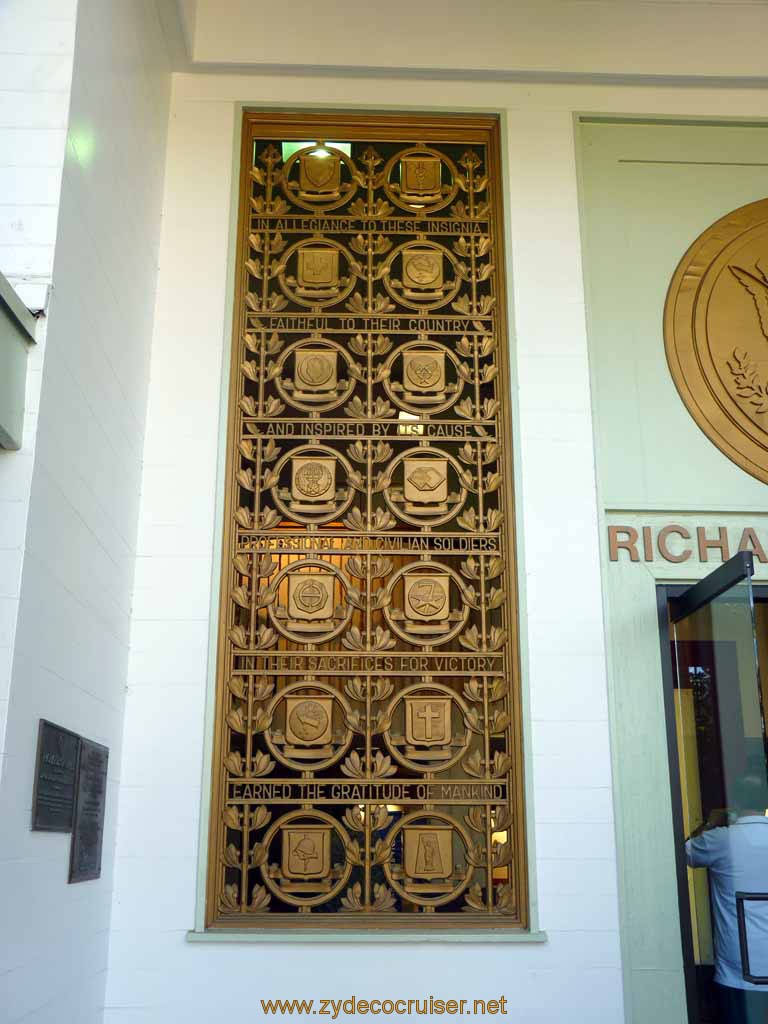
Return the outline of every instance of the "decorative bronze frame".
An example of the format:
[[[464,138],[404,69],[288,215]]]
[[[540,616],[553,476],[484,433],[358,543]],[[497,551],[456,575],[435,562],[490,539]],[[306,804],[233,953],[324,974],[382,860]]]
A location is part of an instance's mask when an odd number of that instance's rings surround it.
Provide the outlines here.
[[[207,928],[315,928],[347,928],[528,928],[528,900],[514,511],[499,132],[497,117],[246,113],[243,118],[232,365],[230,383],[206,917]],[[392,361],[398,351],[408,352],[409,402],[392,395]],[[281,141],[306,141],[307,146],[281,163]],[[352,158],[324,140],[352,139]],[[284,458],[295,442],[300,458]],[[420,501],[418,489],[440,495]]]

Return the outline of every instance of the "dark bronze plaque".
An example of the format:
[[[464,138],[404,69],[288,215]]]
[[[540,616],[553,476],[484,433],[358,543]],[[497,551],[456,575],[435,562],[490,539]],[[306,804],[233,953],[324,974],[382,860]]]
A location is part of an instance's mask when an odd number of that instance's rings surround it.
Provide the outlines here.
[[[224,928],[527,927],[527,903],[509,390],[498,124],[493,118],[245,115],[231,380],[207,924]]]
[[[107,773],[109,749],[84,738],[81,743],[78,784],[71,849],[69,882],[80,882],[100,878],[101,868]]]
[[[32,830],[68,832],[72,830],[73,821],[75,793],[80,737],[70,731],[45,720],[40,719],[32,815]]]

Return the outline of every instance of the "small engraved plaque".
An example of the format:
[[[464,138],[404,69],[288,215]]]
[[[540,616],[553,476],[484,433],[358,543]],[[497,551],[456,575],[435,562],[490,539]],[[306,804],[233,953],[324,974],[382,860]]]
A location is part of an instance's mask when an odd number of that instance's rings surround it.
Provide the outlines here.
[[[80,746],[80,755],[76,798],[70,857],[69,883],[98,879],[101,874],[101,868],[109,749],[104,746],[82,738]]]
[[[73,827],[75,795],[80,742],[80,736],[41,718],[39,728],[32,816],[32,830],[70,832]]]

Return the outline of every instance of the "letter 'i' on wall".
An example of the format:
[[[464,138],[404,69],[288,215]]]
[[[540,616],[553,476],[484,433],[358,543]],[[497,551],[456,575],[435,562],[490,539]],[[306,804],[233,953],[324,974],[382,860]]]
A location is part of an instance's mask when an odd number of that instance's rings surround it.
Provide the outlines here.
[[[498,131],[494,118],[312,117],[246,115],[244,119],[225,514],[207,906],[208,927],[435,927],[528,926],[513,504]]]

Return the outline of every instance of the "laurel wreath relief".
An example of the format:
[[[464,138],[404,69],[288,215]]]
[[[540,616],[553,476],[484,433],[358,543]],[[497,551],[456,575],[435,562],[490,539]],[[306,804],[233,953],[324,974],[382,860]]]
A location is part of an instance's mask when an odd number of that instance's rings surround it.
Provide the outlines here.
[[[768,385],[761,379],[756,365],[748,351],[738,347],[733,350],[731,358],[726,361],[734,381],[736,393],[741,400],[751,406],[753,414],[760,415],[768,413]],[[752,297],[757,313],[759,324],[763,335],[768,342],[768,277],[760,266],[758,261],[755,265],[755,272],[733,265],[728,268],[736,279]]]

